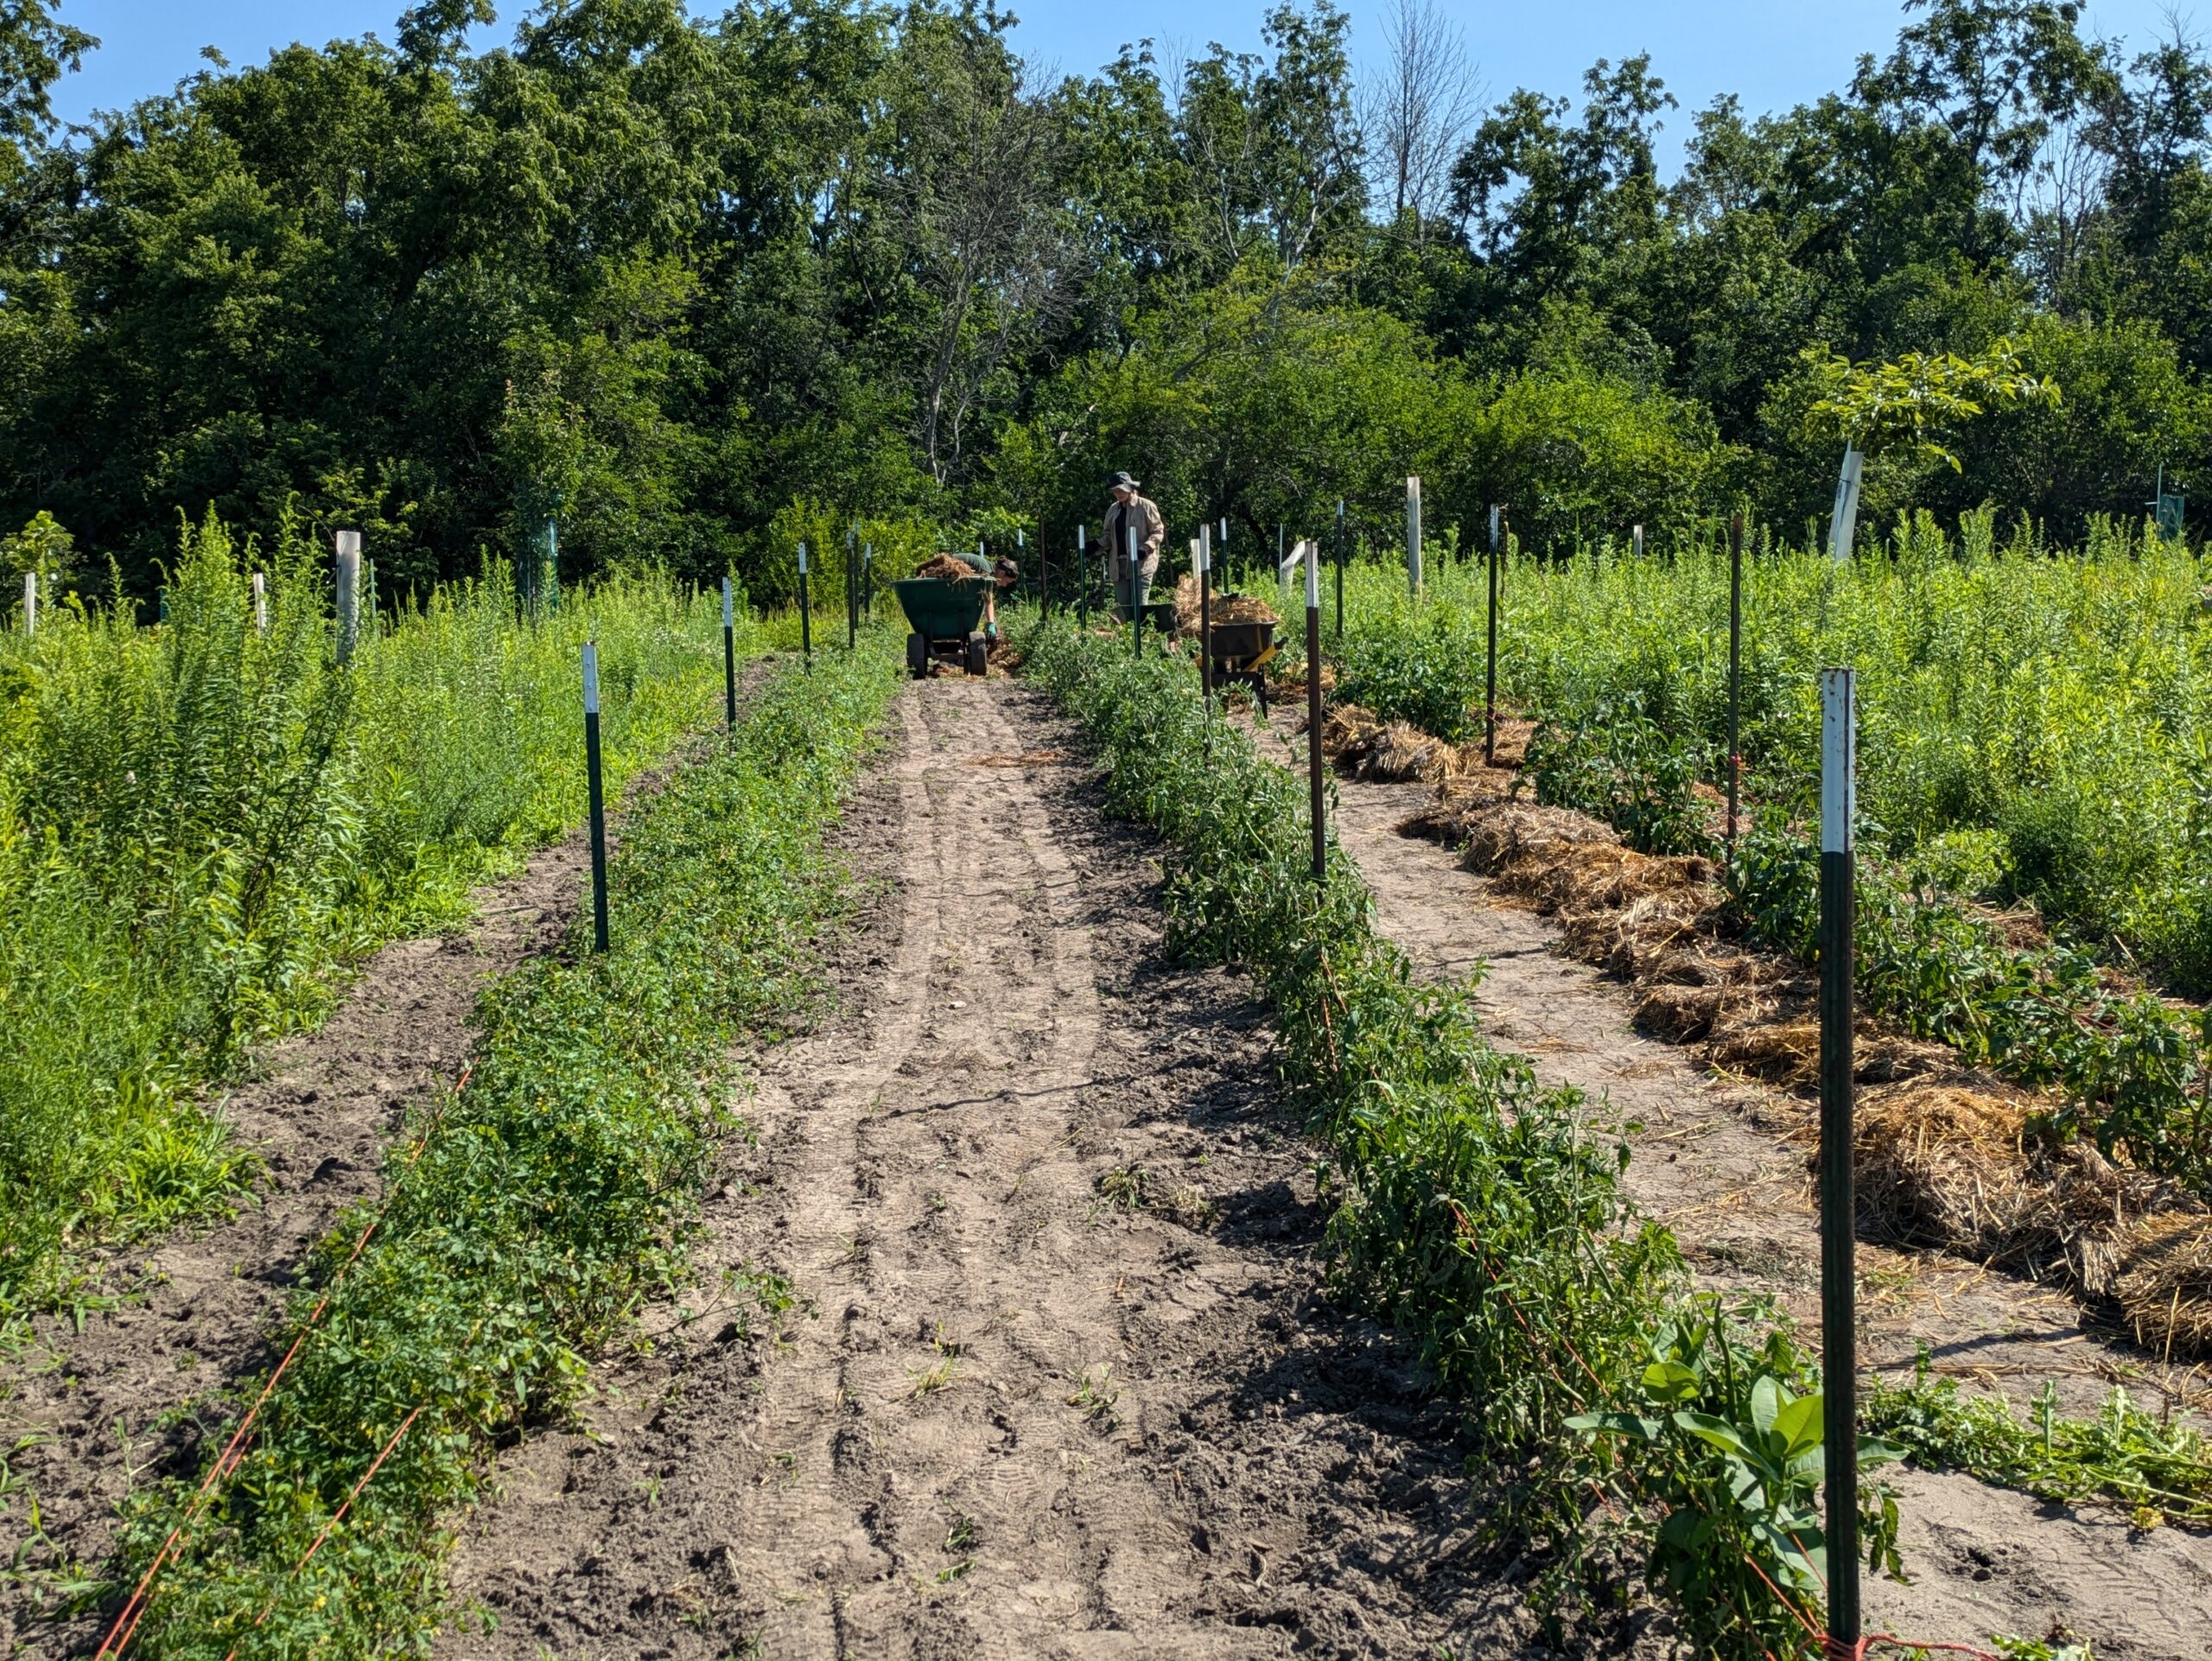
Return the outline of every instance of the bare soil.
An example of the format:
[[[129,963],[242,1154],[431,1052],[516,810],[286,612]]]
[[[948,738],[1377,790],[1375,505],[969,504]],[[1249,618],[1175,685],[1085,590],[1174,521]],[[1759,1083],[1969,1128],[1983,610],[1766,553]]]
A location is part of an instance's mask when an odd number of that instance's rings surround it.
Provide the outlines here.
[[[22,1443],[10,1463],[22,1486],[6,1520],[28,1533],[27,1498],[35,1499],[44,1538],[0,1537],[24,1580],[0,1579],[0,1656],[89,1653],[100,1635],[90,1620],[55,1622],[43,1616],[54,1581],[99,1571],[108,1556],[117,1505],[135,1480],[195,1469],[231,1416],[230,1385],[276,1360],[269,1340],[313,1247],[349,1206],[378,1191],[383,1149],[402,1124],[407,1104],[455,1080],[474,1045],[471,1015],[485,983],[561,945],[588,890],[589,845],[582,830],[531,856],[520,875],[476,890],[471,926],[443,937],[394,942],[365,963],[327,1022],[257,1057],[255,1078],[225,1092],[213,1110],[265,1164],[268,1181],[251,1205],[222,1225],[175,1236],[105,1267],[120,1303],[74,1324],[42,1318],[31,1351],[0,1362],[0,1449]],[[658,786],[658,772],[632,782],[629,800]]]
[[[1634,1151],[1624,1184],[1642,1211],[1673,1229],[1703,1286],[1772,1294],[1818,1337],[1818,1251],[1815,1202],[1806,1163],[1810,1123],[1804,1099],[1700,1066],[1681,1047],[1638,1030],[1625,987],[1563,954],[1559,927],[1462,867],[1452,851],[1397,828],[1435,797],[1431,786],[1337,780],[1338,832],[1376,895],[1380,926],[1430,976],[1483,974],[1476,999],[1493,1041],[1528,1056],[1542,1081],[1585,1091],[1596,1123],[1614,1127]],[[1869,1577],[1866,1591],[1869,1626],[1951,1641],[2078,1630],[2107,1661],[2204,1657],[2212,1588],[2212,1538],[2171,1525],[2139,1532],[2117,1511],[2059,1507],[1953,1474],[1907,1472],[1894,1479],[1905,1499],[1903,1545],[1911,1587]],[[1925,1344],[1938,1371],[2025,1403],[2050,1380],[2063,1412],[2094,1413],[2117,1381],[2152,1405],[2183,1410],[2205,1401],[2203,1370],[2162,1366],[2112,1332],[2094,1327],[2068,1293],[1936,1253],[1894,1251],[1861,1242],[1862,1365],[1901,1378]],[[1302,766],[1304,743],[1277,728],[1255,729],[1264,748]]]
[[[1236,977],[1166,962],[1149,840],[1103,818],[1069,733],[1033,690],[994,680],[911,684],[898,701],[893,754],[849,807],[842,846],[879,898],[832,956],[841,1015],[757,1059],[753,1143],[734,1143],[704,1221],[698,1295],[603,1376],[579,1424],[512,1450],[497,1473],[504,1496],[467,1522],[452,1569],[456,1591],[476,1609],[440,1646],[450,1661],[500,1657],[1385,1657],[1541,1654],[1516,1576],[1474,1543],[1484,1507],[1464,1473],[1456,1408],[1433,1400],[1390,1335],[1323,1301],[1311,1149],[1278,1111],[1266,1015]],[[764,1276],[781,1276],[800,1301],[776,1318],[757,1295]]]

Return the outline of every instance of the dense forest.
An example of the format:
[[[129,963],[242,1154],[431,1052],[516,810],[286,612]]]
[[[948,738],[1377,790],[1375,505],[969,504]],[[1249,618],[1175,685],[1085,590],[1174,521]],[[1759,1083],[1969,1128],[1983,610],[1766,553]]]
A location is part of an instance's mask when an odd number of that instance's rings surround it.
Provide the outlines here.
[[[12,563],[150,600],[183,514],[259,531],[354,524],[400,585],[472,569],[557,512],[565,576],[650,560],[696,576],[736,566],[760,599],[781,589],[794,523],[853,511],[914,517],[966,537],[1027,526],[1055,540],[1100,506],[1109,467],[1139,473],[1180,536],[1200,517],[1317,525],[1341,495],[1381,533],[1408,472],[1423,474],[1432,525],[1474,525],[1497,501],[1533,547],[1745,506],[1792,539],[1827,512],[1842,442],[1821,413],[1836,364],[2010,347],[2062,396],[1992,410],[1946,441],[1875,457],[1865,512],[1990,507],[2071,540],[2092,514],[2140,512],[2158,473],[2186,491],[2212,469],[2212,59],[2190,41],[2101,42],[2077,5],[2038,0],[1909,0],[1894,42],[1817,103],[1761,115],[1729,98],[1681,112],[1654,54],[1599,59],[1574,99],[1529,89],[1479,106],[1470,41],[1417,0],[1360,19],[1376,73],[1353,77],[1353,18],[1325,0],[1267,11],[1263,51],[1172,61],[1136,42],[1095,73],[1044,80],[1009,45],[1007,16],[974,3],[761,0],[698,22],[678,0],[546,0],[499,50],[470,48],[492,0],[424,0],[378,37],[284,49],[253,68],[222,63],[86,129],[56,123],[50,92],[96,46],[48,0],[0,3],[0,525]],[[1669,122],[1688,136],[1679,171],[1662,177],[1654,137]]]

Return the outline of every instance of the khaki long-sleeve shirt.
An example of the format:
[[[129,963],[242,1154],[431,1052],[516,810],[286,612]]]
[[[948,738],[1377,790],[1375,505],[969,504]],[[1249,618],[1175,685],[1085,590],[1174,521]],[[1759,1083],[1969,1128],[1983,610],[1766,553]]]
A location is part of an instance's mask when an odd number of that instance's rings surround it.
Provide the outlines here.
[[[1106,546],[1111,559],[1126,562],[1128,556],[1128,526],[1135,526],[1141,561],[1148,567],[1156,562],[1165,542],[1164,519],[1154,502],[1140,495],[1125,506],[1117,500],[1107,510],[1103,527]]]

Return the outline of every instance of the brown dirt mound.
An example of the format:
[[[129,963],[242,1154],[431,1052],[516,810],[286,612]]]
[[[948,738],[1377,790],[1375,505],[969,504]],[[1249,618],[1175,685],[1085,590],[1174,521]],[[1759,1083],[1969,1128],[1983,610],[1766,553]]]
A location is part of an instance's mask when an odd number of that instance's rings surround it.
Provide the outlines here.
[[[948,554],[938,554],[918,568],[913,575],[917,577],[963,582],[986,580],[985,576],[964,562]]]
[[[2121,1239],[2124,1266],[2117,1278],[2115,1294],[2140,1344],[2164,1356],[2187,1358],[2212,1356],[2212,1218],[2200,1213],[2164,1212],[2142,1219]]]

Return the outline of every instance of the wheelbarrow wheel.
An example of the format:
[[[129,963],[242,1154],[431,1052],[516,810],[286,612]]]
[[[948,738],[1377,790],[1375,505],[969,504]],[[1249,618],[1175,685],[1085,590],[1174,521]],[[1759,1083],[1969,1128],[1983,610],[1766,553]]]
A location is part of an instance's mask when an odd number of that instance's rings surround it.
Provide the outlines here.
[[[968,640],[965,654],[965,670],[969,676],[983,677],[988,671],[988,644],[982,633],[971,633]]]
[[[907,666],[912,677],[918,679],[925,678],[928,672],[929,653],[926,640],[918,633],[910,633],[907,638],[906,652]]]

